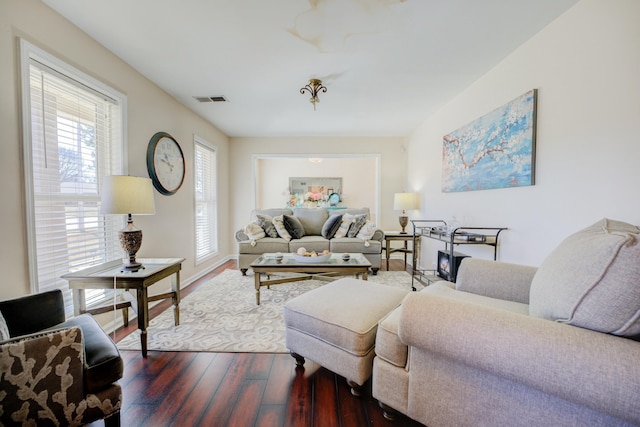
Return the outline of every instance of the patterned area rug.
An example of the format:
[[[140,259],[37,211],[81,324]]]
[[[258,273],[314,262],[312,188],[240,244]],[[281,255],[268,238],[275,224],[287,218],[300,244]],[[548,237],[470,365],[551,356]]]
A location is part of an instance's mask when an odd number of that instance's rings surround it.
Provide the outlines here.
[[[319,280],[308,280],[274,285],[268,290],[265,286],[261,290],[261,305],[256,305],[255,298],[254,277],[250,275],[243,277],[238,270],[226,270],[184,298],[180,304],[180,326],[174,326],[173,306],[151,320],[148,330],[148,349],[166,351],[221,352],[255,352],[288,353],[285,344],[285,329],[283,317],[283,305],[289,299],[327,283]],[[379,271],[377,275],[368,275],[370,281],[411,290],[411,275],[402,271]],[[122,350],[140,350],[140,332],[136,331],[121,340],[117,346]]]

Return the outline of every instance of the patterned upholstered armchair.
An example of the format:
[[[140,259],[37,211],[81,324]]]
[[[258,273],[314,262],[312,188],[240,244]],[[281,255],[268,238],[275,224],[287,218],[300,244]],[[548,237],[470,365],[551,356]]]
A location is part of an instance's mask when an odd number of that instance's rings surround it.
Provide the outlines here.
[[[0,425],[83,425],[104,418],[106,426],[120,426],[121,386],[116,382],[122,377],[123,365],[117,347],[96,321],[89,315],[81,315],[65,322],[63,299],[61,291],[53,291],[0,302]]]

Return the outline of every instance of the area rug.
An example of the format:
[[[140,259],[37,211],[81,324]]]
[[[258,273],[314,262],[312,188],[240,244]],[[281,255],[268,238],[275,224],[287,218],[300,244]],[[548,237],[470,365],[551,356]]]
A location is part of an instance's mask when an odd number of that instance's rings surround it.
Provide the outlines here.
[[[173,307],[169,308],[150,321],[147,331],[148,339],[148,350],[207,352],[253,352],[288,353],[285,344],[285,328],[283,316],[283,307],[286,301],[327,283],[319,280],[308,280],[274,285],[269,288],[261,288],[261,304],[256,306],[254,280],[252,275],[244,276],[237,270],[225,270],[181,300],[180,307],[180,326],[174,326]],[[402,271],[379,271],[377,275],[368,275],[369,281],[411,290],[411,275]],[[121,340],[118,344],[120,350],[140,350],[140,331],[137,330]]]

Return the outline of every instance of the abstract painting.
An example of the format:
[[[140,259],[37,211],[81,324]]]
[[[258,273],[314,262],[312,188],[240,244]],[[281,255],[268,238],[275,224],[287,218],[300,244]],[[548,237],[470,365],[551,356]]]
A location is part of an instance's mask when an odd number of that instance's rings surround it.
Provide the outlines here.
[[[535,158],[536,108],[537,89],[532,89],[510,102],[443,137],[443,153],[442,192],[459,192],[534,185]]]

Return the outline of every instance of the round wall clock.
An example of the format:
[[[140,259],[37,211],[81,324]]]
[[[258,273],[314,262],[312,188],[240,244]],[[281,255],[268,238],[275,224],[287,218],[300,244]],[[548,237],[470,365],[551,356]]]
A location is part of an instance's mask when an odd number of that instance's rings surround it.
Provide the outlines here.
[[[183,183],[185,175],[185,167],[184,156],[180,146],[176,140],[170,135],[164,132],[157,132],[150,140],[147,151],[147,166],[148,172],[153,184],[157,191],[164,195],[172,195],[176,193]]]

